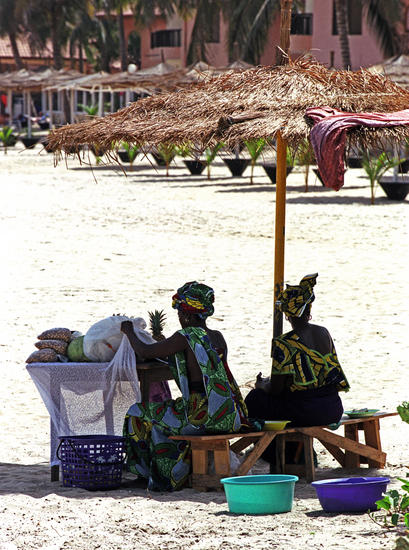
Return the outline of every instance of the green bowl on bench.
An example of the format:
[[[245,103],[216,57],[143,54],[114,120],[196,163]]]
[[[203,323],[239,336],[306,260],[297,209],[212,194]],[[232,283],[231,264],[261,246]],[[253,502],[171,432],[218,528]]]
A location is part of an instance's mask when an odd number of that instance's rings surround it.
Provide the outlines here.
[[[370,409],[365,408],[361,409],[355,409],[347,411],[345,411],[345,413],[348,417],[352,419],[357,418],[361,418],[373,416],[375,413],[379,411],[379,409]]]

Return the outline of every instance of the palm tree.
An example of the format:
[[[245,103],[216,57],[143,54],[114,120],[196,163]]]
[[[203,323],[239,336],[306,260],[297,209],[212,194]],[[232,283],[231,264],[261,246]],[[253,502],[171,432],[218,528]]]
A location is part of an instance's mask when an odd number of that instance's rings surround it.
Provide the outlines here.
[[[280,11],[280,0],[253,0],[250,2],[247,0],[229,0],[223,3],[222,8],[225,20],[229,22],[228,33],[228,43],[229,59],[233,59],[235,55],[248,62],[254,64],[258,64],[261,56],[266,46],[268,37],[268,30]],[[238,44],[238,51],[235,50]]]
[[[349,46],[348,31],[348,20],[347,3],[343,0],[335,0],[334,4],[335,8],[336,21],[337,31],[339,35],[339,39],[342,63],[344,69],[349,69],[351,66],[350,50]]]
[[[26,33],[30,46],[33,51],[43,51],[46,47],[47,41],[50,40],[52,45],[53,59],[53,67],[60,70],[63,66],[63,49],[67,43],[78,18],[78,14],[85,12],[88,6],[88,0],[18,0],[17,3],[20,7],[21,23]]]
[[[111,16],[111,12],[115,14],[116,24],[117,27],[115,33],[117,35],[119,42],[119,54],[121,65],[121,71],[126,71],[128,64],[128,58],[127,47],[125,39],[123,8],[132,3],[128,0],[96,0],[96,5],[105,12],[105,17],[111,20],[115,19]]]
[[[403,6],[400,0],[359,0],[362,4],[363,10],[368,26],[375,35],[380,46],[382,53],[385,57],[390,57],[397,54],[401,51],[401,46],[396,29],[396,24],[403,19]],[[351,63],[349,50],[348,27],[348,10],[349,2],[345,0],[335,0],[335,6],[336,20],[340,43],[343,69],[350,69]]]
[[[78,10],[73,21],[69,38],[69,50],[72,68],[74,68],[74,64],[75,60],[74,55],[76,46],[78,48],[79,66],[79,71],[84,73],[84,51],[88,61],[91,62],[92,58],[89,44],[92,39],[92,36],[96,33],[98,25],[91,10],[86,9],[84,10]]]
[[[18,20],[17,5],[15,0],[0,0],[0,36],[8,36],[12,50],[15,63],[18,70],[23,68],[23,63],[18,48],[17,41],[17,37],[21,28]]]
[[[165,17],[176,13],[184,19],[194,19],[192,32],[187,55],[187,64],[202,60],[207,61],[206,50],[206,44],[211,33],[213,24],[221,14],[229,24],[228,41],[229,58],[233,59],[237,55],[253,64],[258,62],[267,42],[269,28],[275,17],[279,12],[280,0],[141,0],[133,0],[130,4],[134,12],[137,25],[148,26],[153,20],[158,11]],[[241,44],[238,52],[236,44]]]

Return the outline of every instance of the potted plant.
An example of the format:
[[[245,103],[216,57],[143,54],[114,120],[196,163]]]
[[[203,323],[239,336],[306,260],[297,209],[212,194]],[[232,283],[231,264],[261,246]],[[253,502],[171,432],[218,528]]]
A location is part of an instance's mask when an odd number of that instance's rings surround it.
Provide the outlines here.
[[[169,166],[171,162],[174,158],[176,154],[176,148],[174,144],[168,143],[163,143],[158,146],[155,151],[150,152],[159,166],[166,166],[166,175],[168,178],[169,172]]]
[[[220,142],[215,145],[215,146],[211,147],[207,147],[205,151],[205,156],[207,168],[207,179],[210,180],[210,166],[216,157],[220,149],[224,146],[224,142]]]
[[[182,157],[184,163],[188,169],[191,175],[201,175],[206,166],[206,161],[198,158],[194,153],[192,145],[189,143],[185,143],[175,147],[176,154]],[[187,157],[194,157],[192,158],[185,158]]]
[[[322,185],[325,186],[323,179],[318,168],[315,167],[312,169],[314,173]]]
[[[245,144],[249,153],[251,159],[251,163],[250,184],[253,184],[253,178],[254,168],[258,158],[267,144],[267,142],[263,137],[258,139],[249,141],[245,141]]]
[[[367,152],[363,157],[363,167],[370,181],[371,195],[371,203],[373,206],[375,199],[375,186],[378,181],[389,198],[394,198],[388,195],[390,191],[388,186],[385,187],[383,182],[380,181],[385,172],[399,164],[399,160],[395,158],[391,159],[388,158],[385,152],[383,152],[377,157],[373,157]],[[395,185],[399,185],[398,181]],[[395,199],[399,201],[403,199]]]
[[[233,177],[241,177],[243,173],[247,167],[250,162],[250,159],[244,158],[240,158],[240,145],[236,145],[233,150],[234,154],[234,158],[224,157],[223,160],[228,167]]]
[[[37,136],[32,135],[27,128],[26,131],[26,135],[20,138],[26,149],[33,149],[35,145],[39,142],[41,138]]]
[[[93,117],[97,115],[98,111],[98,105],[90,104],[92,105],[87,105],[79,103],[78,105],[78,109],[79,108],[90,117]]]
[[[409,192],[409,180],[408,176],[400,175],[395,177],[393,176],[387,177],[386,175],[379,180],[379,184],[387,196],[389,200],[404,201]]]
[[[304,139],[299,145],[296,152],[295,157],[295,164],[302,166],[304,166],[304,178],[305,186],[304,191],[308,193],[308,189],[309,171],[310,167],[315,161],[315,156],[310,142],[308,139]],[[322,183],[319,173],[315,175],[317,175],[320,179]]]
[[[130,164],[130,169],[132,169],[133,165],[134,162],[138,154],[139,148],[136,146],[132,145],[127,142],[122,142],[121,145],[124,150],[118,150],[118,155],[122,162],[126,162]]]
[[[277,167],[276,163],[263,163],[262,165],[271,182],[276,185]],[[294,158],[290,150],[287,147],[286,156],[286,175],[288,176],[291,172],[293,168],[294,162]]]
[[[103,155],[107,152],[109,148],[107,147],[103,147],[100,145],[95,144],[91,144],[90,143],[89,148],[95,156],[98,163]],[[76,153],[83,147],[81,146],[74,146],[73,148],[67,151],[66,149],[67,154],[68,153]]]
[[[3,127],[0,131],[0,141],[2,142],[4,149],[4,153],[7,154],[7,148],[15,145],[17,141],[17,137],[13,132],[13,128],[8,126],[3,126]]]
[[[362,168],[362,157],[357,155],[350,155],[352,156],[348,156],[347,159],[346,163],[349,169],[350,168],[354,169],[357,168]]]
[[[49,137],[45,136],[40,141],[41,144],[47,153],[53,153],[52,149],[48,147],[48,138]]]

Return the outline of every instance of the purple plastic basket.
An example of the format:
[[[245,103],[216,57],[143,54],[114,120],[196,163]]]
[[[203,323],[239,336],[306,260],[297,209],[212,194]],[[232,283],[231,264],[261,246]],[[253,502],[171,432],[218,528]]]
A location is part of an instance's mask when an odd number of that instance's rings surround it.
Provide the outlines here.
[[[123,464],[126,456],[125,445],[125,438],[120,436],[106,435],[84,435],[80,436],[59,436],[60,441],[57,451],[57,456],[61,463],[63,486],[68,487],[78,487],[90,490],[103,490],[115,488],[121,484]]]
[[[376,501],[382,498],[390,479],[385,477],[354,477],[350,478],[345,478],[331,479],[313,482],[312,485],[315,489],[321,505],[325,512],[365,512],[376,509]]]

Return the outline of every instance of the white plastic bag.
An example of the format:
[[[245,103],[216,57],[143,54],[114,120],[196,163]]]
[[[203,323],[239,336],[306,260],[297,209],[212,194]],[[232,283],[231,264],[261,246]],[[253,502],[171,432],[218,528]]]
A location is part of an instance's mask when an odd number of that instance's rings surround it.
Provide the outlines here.
[[[246,456],[241,456],[230,450],[229,452],[230,458],[230,465],[231,475],[234,475],[244,460]],[[209,474],[215,474],[214,457],[209,454],[208,463],[208,470]],[[248,471],[247,475],[252,475],[252,470]]]
[[[91,326],[84,337],[83,347],[84,353],[91,361],[100,362],[108,362],[112,360],[121,343],[123,335],[121,331],[121,323],[126,320],[132,321],[135,330],[142,331],[142,335],[137,334],[141,339],[147,343],[152,343],[152,338],[149,342],[143,337],[150,336],[148,332],[144,331],[146,327],[146,322],[141,318],[137,318],[133,319],[126,316],[114,315],[98,322]]]
[[[124,334],[119,347],[107,368],[107,379],[109,390],[108,400],[113,399],[113,392],[122,392],[121,381],[126,381],[130,383],[134,391],[136,403],[141,401],[141,395],[136,365],[136,358],[135,353],[127,337]],[[166,380],[161,382],[153,382],[150,386],[150,391],[149,400],[160,402],[171,398],[170,390]],[[145,331],[146,323],[142,318],[131,319],[136,336],[142,341],[147,344],[153,344],[155,341],[149,332]]]
[[[122,393],[122,379],[130,383],[135,395],[135,402],[141,402],[141,395],[139,381],[136,366],[136,360],[135,353],[127,337],[123,334],[123,338],[119,347],[113,358],[110,362],[107,369],[107,380],[109,389],[108,394],[108,400],[113,399],[114,391],[117,392]]]

